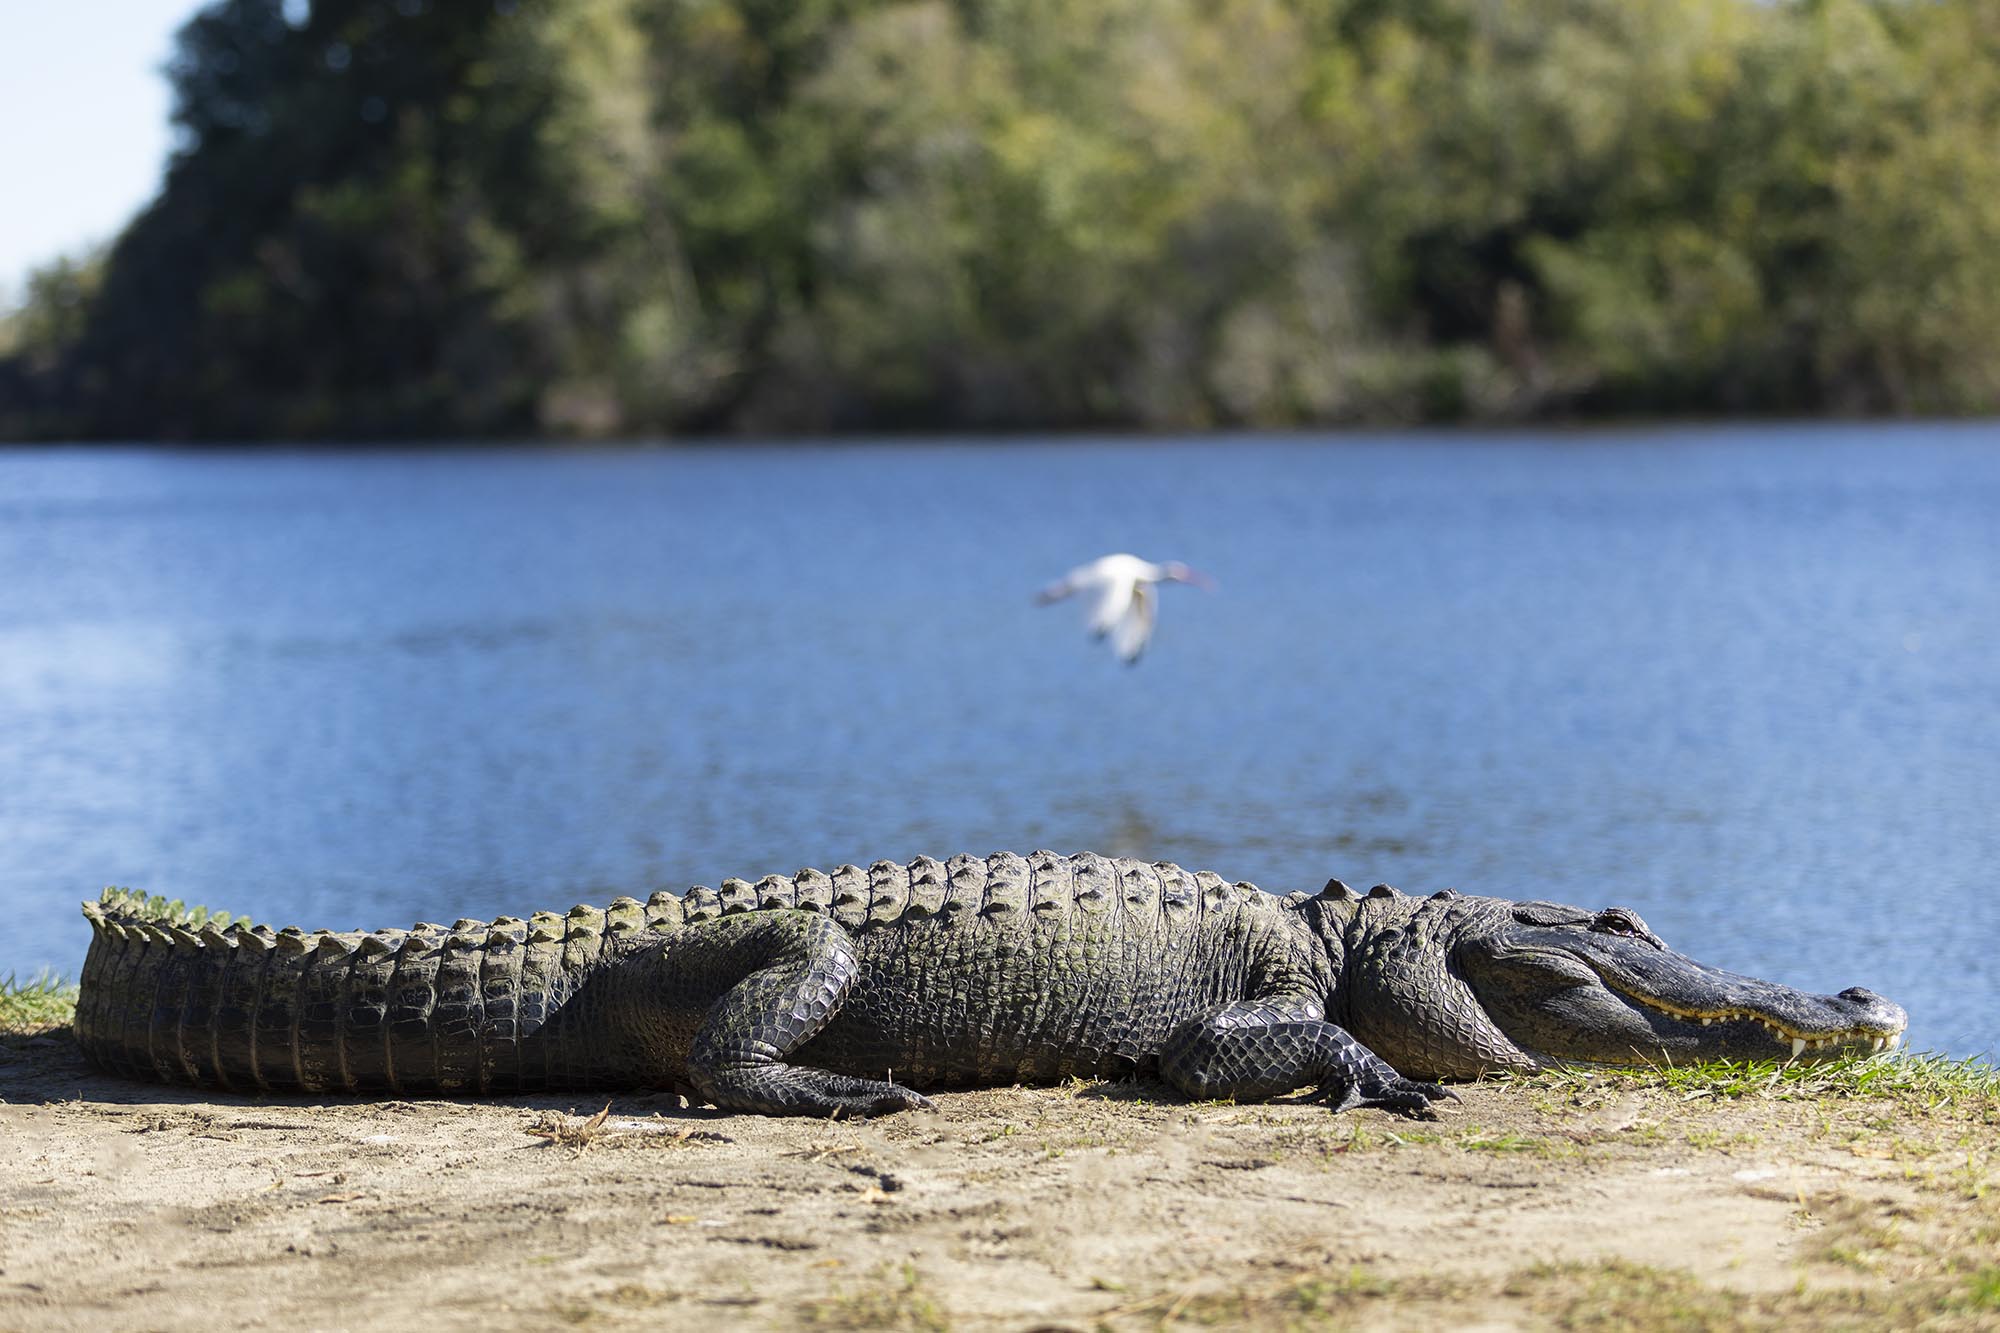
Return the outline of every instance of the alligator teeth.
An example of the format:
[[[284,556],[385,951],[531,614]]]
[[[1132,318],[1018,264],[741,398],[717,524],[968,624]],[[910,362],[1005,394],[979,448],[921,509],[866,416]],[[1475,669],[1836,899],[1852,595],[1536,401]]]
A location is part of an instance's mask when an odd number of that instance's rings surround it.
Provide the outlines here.
[[[1877,1037],[1871,1041],[1871,1053],[1879,1052],[1883,1050],[1885,1043],[1885,1038]]]
[[[1791,1039],[1791,1052],[1792,1058],[1796,1059],[1804,1050],[1807,1044],[1803,1039],[1797,1038]]]
[[[1702,1026],[1706,1027],[1710,1025],[1713,1020],[1711,1018],[1704,1016],[1700,1020]]]

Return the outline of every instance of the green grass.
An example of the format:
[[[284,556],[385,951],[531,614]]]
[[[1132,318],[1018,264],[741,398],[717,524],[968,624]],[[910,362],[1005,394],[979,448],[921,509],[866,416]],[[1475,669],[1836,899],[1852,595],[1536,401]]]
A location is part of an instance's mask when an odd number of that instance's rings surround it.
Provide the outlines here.
[[[1928,1052],[1844,1057],[1821,1063],[1766,1061],[1714,1061],[1683,1065],[1658,1065],[1643,1069],[1552,1070],[1514,1080],[1528,1085],[1582,1090],[1586,1087],[1651,1087],[1678,1094],[1690,1101],[1705,1098],[1825,1101],[1852,1099],[1886,1100],[1928,1106],[2000,1104],[2000,1067],[1980,1057],[1955,1058]]]
[[[24,982],[11,973],[0,981],[0,1035],[30,1035],[66,1025],[73,1019],[78,991],[75,985],[47,975],[39,976]]]

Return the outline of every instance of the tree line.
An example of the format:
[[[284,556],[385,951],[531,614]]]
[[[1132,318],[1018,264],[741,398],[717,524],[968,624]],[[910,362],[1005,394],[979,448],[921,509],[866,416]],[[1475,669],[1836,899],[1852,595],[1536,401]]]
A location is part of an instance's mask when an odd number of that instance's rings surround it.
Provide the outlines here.
[[[1699,413],[1986,413],[2000,401],[2000,0],[568,0],[216,0],[184,26],[170,67],[179,144],[158,195],[103,253],[43,269],[0,332],[0,434],[11,437],[350,438],[1106,426],[1185,428]]]

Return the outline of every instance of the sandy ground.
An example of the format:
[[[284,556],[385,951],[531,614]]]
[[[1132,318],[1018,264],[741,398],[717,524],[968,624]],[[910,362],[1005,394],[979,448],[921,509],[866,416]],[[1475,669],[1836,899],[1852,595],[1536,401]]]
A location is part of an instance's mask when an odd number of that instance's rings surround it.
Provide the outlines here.
[[[673,1096],[618,1097],[609,1106],[560,1097],[473,1103],[350,1102],[193,1094],[96,1075],[60,1034],[0,1041],[0,1329],[512,1329],[567,1325],[1075,1329],[1210,1325],[1407,1327],[1728,1326],[1790,1323],[2000,1325],[2000,1277],[1987,1304],[1980,1256],[2000,1254],[1991,1120],[1923,1116],[1874,1102],[1693,1101],[1624,1079],[1466,1087],[1463,1104],[1432,1123],[1298,1105],[1185,1104],[1161,1087],[1126,1083],[940,1095],[937,1111],[856,1123],[768,1119],[683,1108]]]

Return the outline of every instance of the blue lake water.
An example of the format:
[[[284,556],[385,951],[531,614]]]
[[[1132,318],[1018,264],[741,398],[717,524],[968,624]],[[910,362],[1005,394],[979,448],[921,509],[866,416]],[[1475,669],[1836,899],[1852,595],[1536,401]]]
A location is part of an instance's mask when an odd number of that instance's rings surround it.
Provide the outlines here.
[[[1910,1009],[1913,1045],[1972,1055],[2000,1043],[2000,426],[1692,428],[1548,434],[964,442],[620,451],[316,453],[44,450],[0,454],[0,973],[77,972],[88,937],[74,903],[113,882],[291,923],[351,927],[482,916],[852,860],[1043,846],[1170,859],[1283,891],[1343,879],[1636,907],[1667,940],[1713,963],[1825,991],[1865,984]],[[1117,549],[1188,561],[1219,579],[1216,591],[1167,587],[1153,649],[1129,671],[1083,634],[1080,607],[1035,608],[1031,592],[1075,563]]]

